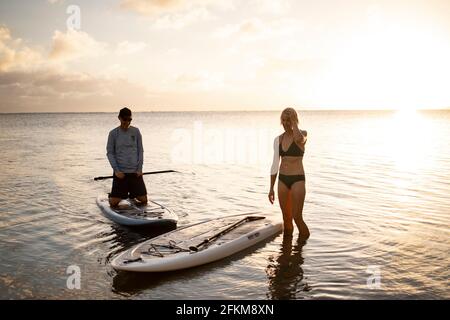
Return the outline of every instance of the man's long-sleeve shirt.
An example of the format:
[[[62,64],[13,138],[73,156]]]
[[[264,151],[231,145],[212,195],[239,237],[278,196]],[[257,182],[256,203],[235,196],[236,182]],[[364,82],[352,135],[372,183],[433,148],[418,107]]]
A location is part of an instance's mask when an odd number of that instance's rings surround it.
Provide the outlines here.
[[[142,172],[143,162],[143,152],[142,137],[138,128],[130,126],[126,131],[118,127],[110,131],[107,144],[107,157],[114,171],[120,171],[125,173]]]

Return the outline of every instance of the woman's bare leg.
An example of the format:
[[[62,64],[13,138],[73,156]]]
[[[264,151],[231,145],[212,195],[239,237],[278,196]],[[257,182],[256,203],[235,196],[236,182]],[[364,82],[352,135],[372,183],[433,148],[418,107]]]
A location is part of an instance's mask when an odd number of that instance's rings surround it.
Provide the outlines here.
[[[278,198],[281,210],[282,210],[283,218],[283,232],[286,234],[292,234],[293,232],[292,210],[291,201],[290,191],[282,182],[278,182]]]
[[[292,212],[293,218],[296,224],[299,231],[299,237],[304,239],[308,239],[310,235],[309,230],[303,219],[302,213],[305,199],[306,192],[305,181],[301,181],[293,184],[291,189],[292,205]]]

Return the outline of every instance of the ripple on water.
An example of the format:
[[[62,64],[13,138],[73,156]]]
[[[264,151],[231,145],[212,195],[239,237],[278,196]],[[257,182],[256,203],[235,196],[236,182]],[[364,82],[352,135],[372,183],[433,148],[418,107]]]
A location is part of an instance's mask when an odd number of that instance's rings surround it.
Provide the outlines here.
[[[110,174],[111,170],[105,156],[106,135],[116,123],[116,117],[110,114],[70,115],[0,115],[9,119],[1,122],[5,131],[0,132],[0,162],[5,165],[0,182],[0,234],[2,263],[0,270],[0,292],[4,298],[52,298],[223,299],[272,299],[449,298],[448,285],[448,219],[450,210],[448,177],[450,156],[445,147],[448,143],[449,116],[445,114],[431,119],[440,152],[428,154],[426,163],[411,163],[413,168],[401,165],[401,161],[380,143],[378,134],[389,121],[390,114],[338,113],[306,113],[304,126],[310,128],[309,146],[304,161],[307,178],[307,194],[303,215],[311,231],[311,238],[303,245],[297,245],[296,233],[290,244],[278,236],[256,248],[206,266],[168,274],[138,275],[116,272],[108,264],[115,254],[155,235],[115,225],[102,215],[95,203],[96,195],[110,191],[111,180],[93,182],[93,176]],[[278,131],[278,113],[228,114],[139,113],[135,117],[145,138],[145,169],[149,171],[163,169],[176,169],[184,173],[145,176],[150,197],[174,210],[180,217],[179,226],[218,216],[255,211],[281,217],[278,204],[270,205],[267,199],[269,177],[261,174],[260,167],[236,164],[211,165],[197,164],[176,164],[170,157],[173,145],[163,143],[172,133],[167,124],[190,131],[193,121],[203,121],[209,125],[247,127],[250,119]],[[78,264],[83,270],[84,291],[76,293],[64,289],[68,264]],[[368,266],[379,266],[382,278],[381,290],[367,289]]]

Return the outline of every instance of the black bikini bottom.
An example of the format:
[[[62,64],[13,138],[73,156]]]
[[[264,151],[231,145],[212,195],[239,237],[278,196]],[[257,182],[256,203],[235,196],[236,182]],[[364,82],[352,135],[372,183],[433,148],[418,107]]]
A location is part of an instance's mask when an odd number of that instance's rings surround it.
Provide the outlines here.
[[[305,181],[305,175],[287,175],[279,174],[279,180],[283,182],[290,190],[292,186],[295,182],[301,181]]]

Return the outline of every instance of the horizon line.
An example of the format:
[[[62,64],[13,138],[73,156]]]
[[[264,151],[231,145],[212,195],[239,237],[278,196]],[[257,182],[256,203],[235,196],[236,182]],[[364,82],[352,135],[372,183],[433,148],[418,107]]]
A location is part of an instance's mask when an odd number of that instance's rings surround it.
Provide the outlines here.
[[[325,108],[311,109],[308,108],[304,109],[294,109],[300,112],[329,112],[333,111],[342,112],[348,112],[352,111],[356,112],[361,111],[372,111],[376,112],[385,111],[401,111],[405,110],[416,111],[441,111],[450,110],[450,107],[445,107],[441,108],[428,108],[406,109],[386,108],[376,109],[372,108],[368,109],[329,109]],[[273,109],[263,110],[245,109],[243,110],[141,110],[131,111],[134,113],[200,113],[208,112],[209,113],[232,112],[279,112],[284,109]],[[4,112],[0,111],[0,114],[73,114],[84,113],[88,114],[109,113],[116,113],[119,111],[42,111],[10,112]]]

